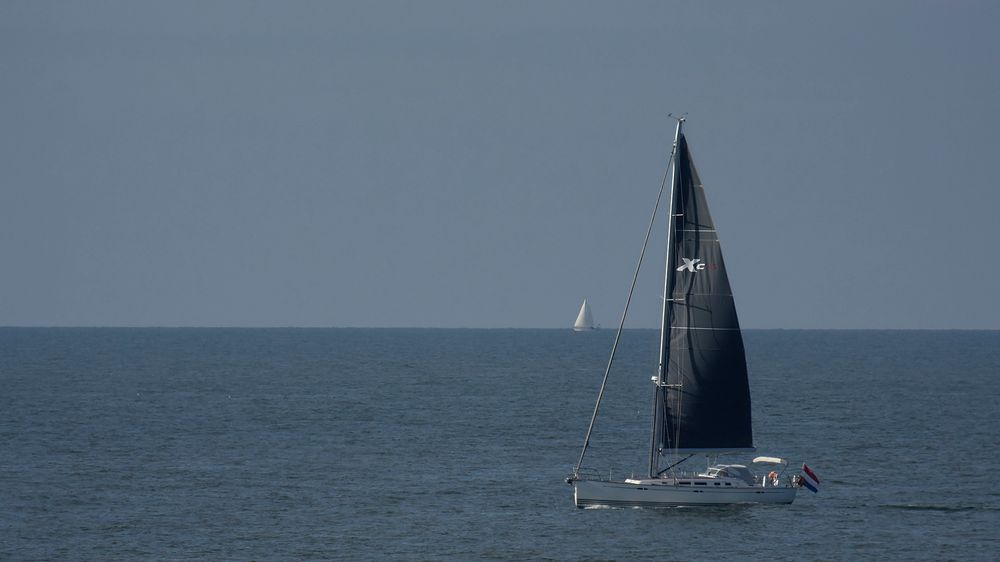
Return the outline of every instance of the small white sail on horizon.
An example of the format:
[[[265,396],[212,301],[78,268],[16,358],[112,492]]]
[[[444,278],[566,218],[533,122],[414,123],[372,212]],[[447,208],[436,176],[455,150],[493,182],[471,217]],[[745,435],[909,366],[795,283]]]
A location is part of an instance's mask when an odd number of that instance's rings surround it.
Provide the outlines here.
[[[586,299],[584,299],[577,318],[573,327],[573,331],[587,331],[596,329],[590,308]]]

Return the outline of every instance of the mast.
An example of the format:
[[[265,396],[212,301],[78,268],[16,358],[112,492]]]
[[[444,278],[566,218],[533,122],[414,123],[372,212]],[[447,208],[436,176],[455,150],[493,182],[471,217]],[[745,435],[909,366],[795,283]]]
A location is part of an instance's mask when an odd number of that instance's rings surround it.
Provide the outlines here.
[[[673,273],[673,262],[674,208],[677,179],[678,148],[680,136],[685,116],[676,117],[677,123],[671,157],[671,186],[669,198],[667,220],[667,236],[666,245],[667,251],[665,267],[661,324],[658,372],[654,383],[653,406],[651,428],[649,468],[649,478],[655,477],[658,471],[657,433],[660,393],[665,392],[667,372],[669,361],[670,326],[668,317],[669,309],[668,292],[671,285],[670,281]]]

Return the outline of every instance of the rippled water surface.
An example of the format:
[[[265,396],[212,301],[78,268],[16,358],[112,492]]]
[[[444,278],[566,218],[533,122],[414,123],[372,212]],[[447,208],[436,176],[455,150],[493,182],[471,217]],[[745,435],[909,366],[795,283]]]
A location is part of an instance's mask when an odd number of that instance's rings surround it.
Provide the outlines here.
[[[578,334],[559,330],[470,330],[0,329],[0,560],[262,559],[539,559],[694,560],[725,557],[780,559],[1000,559],[1000,495],[993,466],[1000,448],[1000,332],[749,331],[747,335],[757,452],[808,462],[823,481],[820,495],[802,491],[793,506],[649,509],[575,509],[564,478],[577,459],[613,336],[610,331]],[[619,476],[644,467],[655,332],[627,332],[586,464]]]

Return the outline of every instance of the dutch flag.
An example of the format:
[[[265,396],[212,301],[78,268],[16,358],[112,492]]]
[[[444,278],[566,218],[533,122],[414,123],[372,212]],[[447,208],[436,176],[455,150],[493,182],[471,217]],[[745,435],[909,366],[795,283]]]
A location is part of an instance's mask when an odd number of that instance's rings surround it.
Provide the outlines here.
[[[802,468],[802,473],[800,479],[800,485],[804,486],[811,490],[814,493],[818,493],[819,485],[819,479],[811,469],[807,465],[803,463]]]

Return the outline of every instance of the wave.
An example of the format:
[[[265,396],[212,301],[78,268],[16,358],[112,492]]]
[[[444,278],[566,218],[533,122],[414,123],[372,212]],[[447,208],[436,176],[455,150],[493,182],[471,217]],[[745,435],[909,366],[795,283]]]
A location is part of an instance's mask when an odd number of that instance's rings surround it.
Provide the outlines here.
[[[924,511],[956,512],[975,511],[1000,511],[1000,507],[996,506],[966,505],[919,504],[885,504],[879,506],[880,508],[901,510]]]

